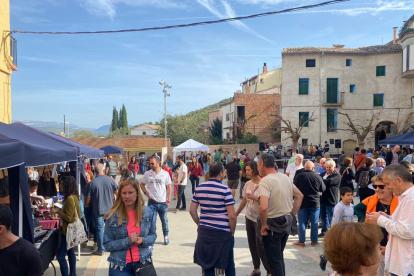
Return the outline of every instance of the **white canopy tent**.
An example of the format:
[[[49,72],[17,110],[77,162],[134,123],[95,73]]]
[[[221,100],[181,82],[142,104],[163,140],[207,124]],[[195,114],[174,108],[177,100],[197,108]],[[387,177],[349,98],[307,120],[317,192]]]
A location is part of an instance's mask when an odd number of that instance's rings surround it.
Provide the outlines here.
[[[173,162],[175,162],[177,154],[177,152],[179,156],[183,151],[188,152],[192,152],[205,151],[209,152],[209,147],[192,139],[190,139],[185,142],[174,148],[173,153]]]

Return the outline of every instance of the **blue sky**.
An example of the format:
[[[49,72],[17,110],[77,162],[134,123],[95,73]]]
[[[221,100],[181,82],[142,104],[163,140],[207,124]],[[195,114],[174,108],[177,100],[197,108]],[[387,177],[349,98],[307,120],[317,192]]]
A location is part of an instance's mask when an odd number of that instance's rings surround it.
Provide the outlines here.
[[[174,114],[184,114],[232,96],[235,91],[240,89],[240,83],[244,78],[254,76],[266,61],[269,70],[281,67],[281,52],[284,47],[345,45],[349,47],[376,45],[392,40],[393,27],[398,27],[414,13],[414,1],[403,1],[354,0],[303,12],[258,18],[237,22],[178,29],[132,33],[81,35],[49,35],[13,34],[18,42],[18,71],[12,74],[12,115],[14,120],[63,121],[63,113],[69,123],[84,127],[97,128],[103,125],[110,124],[113,106],[120,108],[124,102],[128,113],[129,124],[134,125],[149,121],[155,122],[163,117],[163,93],[159,81],[164,78],[172,87],[167,103],[168,112]],[[20,0],[11,2],[11,29],[25,31],[87,31],[129,29],[188,23],[278,10],[296,6],[321,2],[313,0]]]

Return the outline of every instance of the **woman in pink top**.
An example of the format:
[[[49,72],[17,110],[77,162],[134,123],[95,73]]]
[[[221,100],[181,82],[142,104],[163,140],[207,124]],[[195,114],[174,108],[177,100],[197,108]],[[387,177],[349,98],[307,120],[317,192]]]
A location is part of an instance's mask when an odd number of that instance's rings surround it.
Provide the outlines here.
[[[108,213],[104,216],[105,220],[104,243],[105,250],[110,252],[108,259],[110,263],[109,272],[110,276],[121,275],[134,276],[134,270],[140,269],[145,270],[145,276],[157,276],[151,259],[152,253],[150,249],[153,245],[156,239],[156,213],[152,211],[149,207],[145,206],[145,201],[140,190],[138,183],[134,178],[128,178],[120,183],[119,189],[115,203]]]
[[[256,228],[257,220],[259,216],[259,201],[257,191],[258,186],[261,179],[259,175],[257,164],[255,161],[250,161],[245,163],[242,169],[242,174],[246,176],[252,180],[246,182],[243,194],[243,198],[236,213],[237,216],[242,212],[247,204],[247,208],[245,216],[246,218],[246,228],[248,240],[249,248],[251,253],[254,269],[249,276],[261,276],[260,267],[260,259],[267,272],[267,275],[271,275],[271,270],[266,257],[263,245],[256,237]]]

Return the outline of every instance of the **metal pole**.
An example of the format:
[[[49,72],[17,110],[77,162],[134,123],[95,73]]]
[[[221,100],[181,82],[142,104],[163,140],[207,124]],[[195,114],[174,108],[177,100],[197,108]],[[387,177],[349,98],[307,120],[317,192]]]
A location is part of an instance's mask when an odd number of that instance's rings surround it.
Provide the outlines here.
[[[165,147],[167,147],[167,126],[166,111],[166,102],[167,92],[165,88],[164,90],[164,116],[165,132]]]

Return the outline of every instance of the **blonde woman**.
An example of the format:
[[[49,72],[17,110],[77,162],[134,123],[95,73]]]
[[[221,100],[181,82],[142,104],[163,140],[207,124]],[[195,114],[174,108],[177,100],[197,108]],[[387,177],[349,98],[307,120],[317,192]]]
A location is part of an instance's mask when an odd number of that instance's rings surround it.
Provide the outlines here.
[[[110,252],[108,259],[110,263],[109,272],[109,276],[122,275],[135,275],[133,270],[145,268],[147,276],[157,276],[151,259],[152,255],[150,248],[154,243],[156,239],[156,213],[152,211],[149,207],[145,206],[145,201],[140,190],[138,182],[134,179],[130,178],[121,182],[118,191],[116,200],[113,206],[104,217],[105,221],[104,242],[105,250]]]

